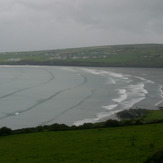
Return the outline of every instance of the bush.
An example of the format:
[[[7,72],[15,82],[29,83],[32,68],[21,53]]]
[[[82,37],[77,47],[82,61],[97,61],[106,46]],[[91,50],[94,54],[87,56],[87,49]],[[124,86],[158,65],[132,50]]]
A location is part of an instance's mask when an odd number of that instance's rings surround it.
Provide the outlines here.
[[[1,129],[0,127],[0,136],[3,136],[12,134],[12,130],[11,129],[6,127],[2,127]]]
[[[49,126],[48,125],[48,130],[51,131],[58,131],[69,130],[70,128],[70,127],[64,124],[60,124],[54,123],[56,124],[53,124]]]
[[[129,126],[133,125],[133,121],[131,120],[123,120],[125,121],[120,121],[121,126]]]
[[[120,126],[119,121],[110,119],[106,121],[105,124],[106,127],[116,127]]]
[[[82,125],[78,126],[78,129],[92,129],[93,128],[93,124],[91,123],[85,123]]]
[[[163,149],[161,149],[155,153],[147,159],[144,163],[163,163]]]

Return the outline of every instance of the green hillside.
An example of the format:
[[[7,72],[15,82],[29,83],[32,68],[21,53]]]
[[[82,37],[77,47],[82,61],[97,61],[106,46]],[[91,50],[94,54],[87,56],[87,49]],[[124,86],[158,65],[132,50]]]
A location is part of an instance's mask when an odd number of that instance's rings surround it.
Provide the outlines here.
[[[12,64],[21,65],[25,64],[36,65],[57,65],[80,66],[117,66],[122,67],[120,66],[131,67],[163,67],[163,44],[136,44],[134,45],[120,45],[104,46],[88,47],[68,49],[48,50],[39,51],[19,52],[8,52],[0,53],[0,64]]]
[[[0,162],[7,163],[12,162],[29,163],[29,162],[33,163],[38,162],[36,163],[54,162],[58,163],[62,162],[69,163],[84,163],[92,162],[99,163],[105,163],[112,162],[117,163],[121,162],[128,163],[139,163],[143,162],[150,156],[161,148],[163,147],[163,123],[154,124],[137,126],[131,126],[110,128],[92,129],[88,130],[70,131],[46,132],[28,134],[24,134],[7,136],[0,137]]]

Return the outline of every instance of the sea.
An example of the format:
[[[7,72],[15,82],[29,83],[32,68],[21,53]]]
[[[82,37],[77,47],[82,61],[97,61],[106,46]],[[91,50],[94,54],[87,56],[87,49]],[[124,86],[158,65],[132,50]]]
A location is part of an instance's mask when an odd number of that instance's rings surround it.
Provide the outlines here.
[[[70,126],[74,125],[78,126],[87,123],[101,122],[107,119],[116,118],[116,113],[123,110],[132,108],[133,109],[137,108],[148,109],[158,109],[163,106],[163,68],[118,68],[112,67],[108,68],[96,67],[73,67],[51,66],[11,66],[5,65],[0,67],[0,127],[6,126],[13,129],[17,129],[42,125],[49,125],[54,123],[65,124]]]

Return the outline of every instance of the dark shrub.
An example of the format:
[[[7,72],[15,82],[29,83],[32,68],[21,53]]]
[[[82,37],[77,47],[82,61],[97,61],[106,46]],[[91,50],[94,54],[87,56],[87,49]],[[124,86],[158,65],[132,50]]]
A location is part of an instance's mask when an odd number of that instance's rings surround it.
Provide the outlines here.
[[[111,120],[107,120],[105,123],[105,126],[108,127],[115,127],[119,126],[119,121],[110,119]]]
[[[12,134],[12,130],[11,129],[6,127],[2,127],[1,129],[0,127],[0,136],[3,136]]]
[[[163,163],[163,149],[161,149],[155,153],[147,159],[144,163]]]
[[[80,129],[89,129],[93,128],[93,124],[91,123],[84,123],[84,124],[77,127]]]
[[[139,125],[144,124],[140,121],[142,120],[136,120],[135,123],[135,125]]]
[[[105,126],[105,122],[98,122],[93,124],[93,128],[104,128]]]
[[[55,131],[68,130],[70,127],[64,124],[58,124],[56,123],[51,125],[48,127],[49,132],[50,131]]]
[[[125,120],[120,122],[122,126],[128,126],[133,125],[133,121],[131,120]]]

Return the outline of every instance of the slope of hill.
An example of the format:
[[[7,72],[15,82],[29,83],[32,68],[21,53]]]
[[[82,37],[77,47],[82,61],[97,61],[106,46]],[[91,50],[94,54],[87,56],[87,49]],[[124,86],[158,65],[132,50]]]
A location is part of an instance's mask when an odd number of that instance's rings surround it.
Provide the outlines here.
[[[106,163],[110,162],[139,163],[149,160],[145,163],[149,163],[152,159],[153,160],[158,163],[161,158],[162,161],[163,153],[163,130],[162,132],[163,124],[163,110],[154,110],[148,111],[137,109],[139,110],[129,110],[124,113],[133,113],[136,115],[141,112],[142,113],[139,118],[135,115],[135,119],[143,122],[138,125],[132,123],[136,120],[129,121],[127,121],[131,123],[125,123],[125,121],[118,122],[123,126],[109,127],[104,126],[92,129],[76,129],[65,131],[63,131],[64,125],[61,125],[60,131],[56,130],[42,130],[32,133],[30,132],[30,128],[25,129],[21,129],[21,134],[15,130],[12,135],[7,135],[8,129],[4,127],[3,130],[6,134],[1,134],[0,139],[0,162],[21,162],[25,163],[32,162],[32,163],[39,162],[55,162],[59,163],[62,162],[67,163],[69,162],[74,163],[78,162],[79,163],[101,162]],[[60,125],[52,125],[57,129],[56,127]],[[34,129],[38,129],[42,126],[39,126]],[[49,129],[46,125],[44,129]],[[112,121],[106,121],[107,124]],[[2,131],[1,127],[0,134]]]
[[[141,163],[143,162],[154,153],[161,149],[163,146],[163,134],[162,130],[163,126],[163,123],[159,123],[155,124],[134,126],[117,127],[109,128],[94,129],[84,130],[64,131],[52,132],[45,132],[35,133],[4,136],[0,136],[0,162],[6,162],[4,163],[13,162],[27,163],[32,162],[32,163],[39,162],[54,162],[61,163],[59,162],[70,163],[80,163],[101,162],[105,163],[112,162],[117,163],[121,162],[128,163]]]
[[[133,45],[120,45],[104,46],[88,47],[68,49],[50,50],[37,51],[21,52],[10,52],[0,53],[0,64],[8,64],[21,65],[25,64],[34,65],[60,65],[67,66],[65,65],[72,66],[103,66],[108,67],[106,66],[127,67],[163,67],[163,44],[135,44]]]

